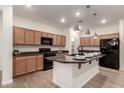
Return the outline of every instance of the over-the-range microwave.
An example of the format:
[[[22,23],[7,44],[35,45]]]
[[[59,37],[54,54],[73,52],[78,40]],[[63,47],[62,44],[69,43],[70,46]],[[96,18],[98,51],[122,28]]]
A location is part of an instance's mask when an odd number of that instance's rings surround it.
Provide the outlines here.
[[[44,45],[53,45],[53,39],[51,38],[45,37],[41,37],[41,44]]]

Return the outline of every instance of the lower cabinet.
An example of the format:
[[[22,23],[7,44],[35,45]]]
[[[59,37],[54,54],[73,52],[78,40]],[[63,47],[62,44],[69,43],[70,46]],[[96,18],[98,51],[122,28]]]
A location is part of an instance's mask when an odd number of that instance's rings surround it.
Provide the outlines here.
[[[36,56],[30,56],[32,57],[28,57],[27,60],[27,72],[31,72],[36,71],[36,65],[37,63]]]
[[[24,57],[20,57],[22,58],[18,58],[14,59],[16,60],[16,64],[14,61],[14,65],[13,68],[14,66],[13,71],[13,76],[16,76],[21,75],[26,73],[26,61]]]
[[[19,57],[14,57],[13,66],[13,77],[25,74],[36,71],[44,69],[43,68],[43,55],[37,55],[35,56],[25,56],[21,57],[23,56]]]
[[[43,57],[44,56],[41,55],[37,56],[37,60],[36,69],[39,70],[43,69]]]

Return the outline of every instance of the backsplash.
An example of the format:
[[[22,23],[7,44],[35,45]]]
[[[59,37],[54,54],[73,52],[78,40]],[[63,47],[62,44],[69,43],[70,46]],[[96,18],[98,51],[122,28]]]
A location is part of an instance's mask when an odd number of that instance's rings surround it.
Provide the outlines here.
[[[14,45],[13,49],[19,49],[20,52],[28,52],[39,51],[39,48],[51,48],[51,50],[61,50],[59,49],[64,50],[65,47],[63,46],[64,47],[60,46],[61,47],[57,46],[47,46],[43,45],[41,46],[37,46],[33,45],[35,46],[23,45]]]
[[[101,47],[84,47],[83,50],[98,50],[99,52],[100,48]]]

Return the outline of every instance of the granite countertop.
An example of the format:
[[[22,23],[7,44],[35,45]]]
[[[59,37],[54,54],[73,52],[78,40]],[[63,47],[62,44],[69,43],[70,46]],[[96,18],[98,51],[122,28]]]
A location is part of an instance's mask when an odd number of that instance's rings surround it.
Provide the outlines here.
[[[28,56],[39,55],[43,55],[45,53],[39,53],[39,51],[35,51],[37,52],[22,52],[19,54],[14,54],[12,55],[18,57],[21,56]],[[62,53],[68,53],[68,51],[66,50],[62,50]],[[56,51],[52,51],[50,52],[58,53],[57,49]]]
[[[74,56],[64,55],[66,56],[59,56],[51,57],[47,57],[48,60],[57,61],[55,62],[64,63],[83,63],[81,64],[85,63],[90,62],[93,60],[98,59],[104,56],[103,54],[98,54],[100,55],[93,56],[95,57],[87,58],[84,60],[76,60],[75,61]]]
[[[21,56],[29,56],[38,55],[42,55],[42,53],[36,52],[22,52],[19,54],[14,54],[12,55],[18,57]]]

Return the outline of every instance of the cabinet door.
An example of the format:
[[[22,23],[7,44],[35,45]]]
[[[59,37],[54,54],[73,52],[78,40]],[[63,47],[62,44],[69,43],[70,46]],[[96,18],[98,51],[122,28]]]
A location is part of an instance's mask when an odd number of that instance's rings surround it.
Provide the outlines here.
[[[59,35],[58,34],[56,39],[57,41],[57,45],[61,45],[61,36]]]
[[[53,38],[53,34],[49,33],[47,33],[48,38]]]
[[[84,41],[85,39],[85,46],[89,46],[90,44],[90,38],[89,37],[85,37]]]
[[[34,31],[30,30],[27,30],[26,28],[25,33],[25,44],[34,44]]]
[[[41,32],[36,31],[34,32],[35,34],[35,44],[41,44]]]
[[[27,57],[27,72],[31,72],[36,71],[36,56],[30,56],[32,57]]]
[[[93,46],[95,45],[95,42],[94,37],[90,37],[90,45]]]
[[[53,45],[57,45],[57,37],[54,33],[53,38]]]
[[[16,57],[13,63],[13,68],[14,76],[16,76],[21,75],[26,73],[26,59],[24,57],[20,57],[18,60],[18,56],[17,59]]]
[[[25,33],[24,35],[24,29],[22,28],[14,27],[13,30],[13,40],[14,44],[24,44],[24,37]]]
[[[48,37],[48,34],[46,32],[42,32],[42,37]]]
[[[80,41],[80,45],[84,46],[85,44],[85,38],[81,38]]]
[[[100,46],[100,36],[99,35],[96,39],[95,37],[95,44],[96,46]]]
[[[39,55],[38,57],[37,55],[37,65],[36,63],[37,67],[37,70],[39,70],[43,69],[43,55]]]
[[[119,33],[114,33],[110,35],[112,39],[113,38],[119,38]]]
[[[66,43],[66,37],[65,36],[61,36],[61,44],[64,46]]]

